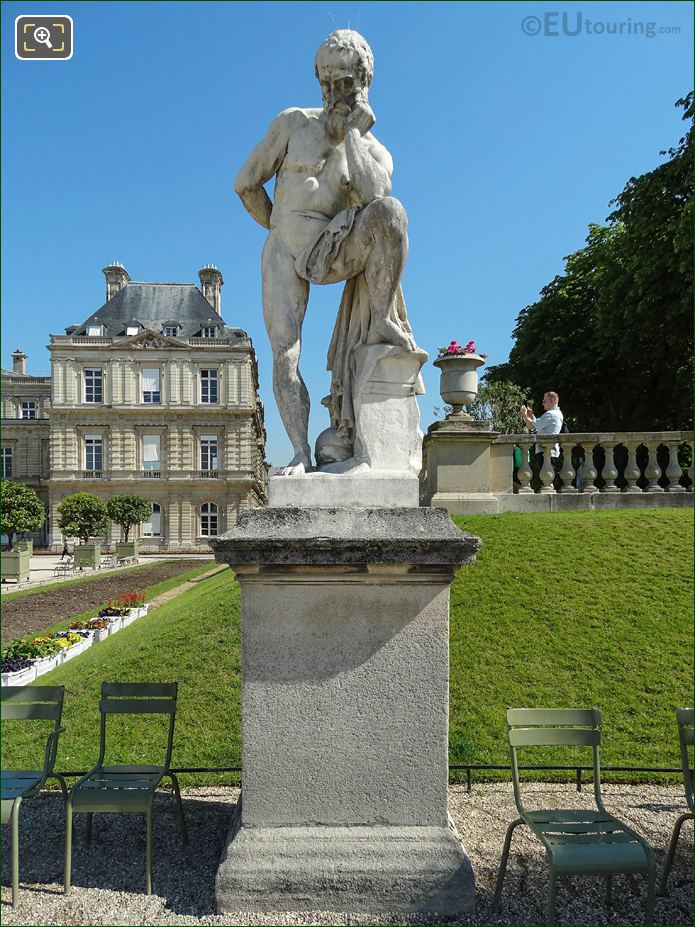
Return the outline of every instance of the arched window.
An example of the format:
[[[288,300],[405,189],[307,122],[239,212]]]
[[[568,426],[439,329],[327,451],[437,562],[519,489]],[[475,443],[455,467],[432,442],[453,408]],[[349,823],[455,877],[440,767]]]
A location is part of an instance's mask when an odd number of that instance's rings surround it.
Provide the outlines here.
[[[213,537],[218,535],[218,506],[214,503],[204,503],[200,508],[201,536]]]
[[[162,510],[160,505],[156,503],[152,503],[152,513],[149,520],[142,523],[141,530],[142,537],[161,537],[161,518]]]

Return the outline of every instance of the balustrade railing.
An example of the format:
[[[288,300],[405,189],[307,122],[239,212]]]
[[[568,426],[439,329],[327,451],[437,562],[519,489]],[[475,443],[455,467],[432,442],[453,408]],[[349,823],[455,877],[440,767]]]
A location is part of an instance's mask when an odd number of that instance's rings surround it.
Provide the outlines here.
[[[630,433],[568,433],[556,435],[500,435],[494,443],[510,445],[510,454],[518,448],[512,490],[518,494],[588,493],[676,493],[693,492],[693,432]]]

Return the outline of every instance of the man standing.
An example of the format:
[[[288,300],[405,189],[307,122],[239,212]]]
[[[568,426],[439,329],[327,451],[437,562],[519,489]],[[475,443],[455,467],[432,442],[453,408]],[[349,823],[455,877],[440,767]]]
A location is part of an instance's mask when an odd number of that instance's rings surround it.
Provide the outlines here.
[[[373,55],[364,37],[351,30],[339,30],[329,35],[317,52],[314,66],[323,97],[323,109],[290,108],[280,113],[272,122],[266,136],[253,150],[236,178],[234,188],[253,219],[270,231],[262,255],[263,313],[273,354],[273,384],[276,401],[295,454],[284,473],[301,473],[312,469],[308,437],[309,395],[299,370],[302,326],[311,285],[348,281],[327,362],[332,374],[331,395],[326,401],[337,430],[348,434],[354,425],[350,389],[352,351],[359,344],[386,343],[410,351],[416,348],[407,319],[400,285],[408,250],[407,217],[401,203],[391,196],[392,156],[370,132],[376,120],[368,102],[368,91],[373,75]],[[263,185],[275,175],[274,203]]]
[[[552,435],[561,433],[564,420],[563,414],[559,408],[559,395],[553,391],[547,391],[543,397],[543,403],[544,413],[537,419],[532,410],[524,404],[520,407],[526,426],[537,434],[545,434]],[[540,446],[537,442],[535,446],[536,460],[539,470],[543,462],[543,454]],[[551,450],[551,456],[554,464],[560,456],[560,448],[557,442]]]

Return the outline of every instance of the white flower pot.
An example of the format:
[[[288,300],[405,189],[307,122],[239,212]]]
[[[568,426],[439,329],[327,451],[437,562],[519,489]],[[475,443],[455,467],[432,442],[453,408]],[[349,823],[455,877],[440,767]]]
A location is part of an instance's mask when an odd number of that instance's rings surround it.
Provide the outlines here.
[[[4,673],[0,674],[0,681],[3,686],[21,686],[30,684],[36,677],[36,670],[34,665],[33,665],[22,670],[11,673]]]
[[[139,616],[139,610],[135,609],[131,609],[130,614],[121,618],[121,623],[123,628],[127,627],[135,621]]]
[[[114,634],[121,630],[123,626],[123,622],[122,617],[111,617],[107,618],[109,625],[109,630],[111,634]]]
[[[108,628],[100,629],[98,628],[93,630],[93,643],[99,643],[106,639],[109,636],[110,630],[109,626]]]
[[[72,645],[64,651],[64,662],[72,659],[85,651],[91,644],[86,640],[83,640]]]
[[[53,670],[62,662],[62,652],[42,658],[36,659],[33,664],[36,672],[37,677]]]

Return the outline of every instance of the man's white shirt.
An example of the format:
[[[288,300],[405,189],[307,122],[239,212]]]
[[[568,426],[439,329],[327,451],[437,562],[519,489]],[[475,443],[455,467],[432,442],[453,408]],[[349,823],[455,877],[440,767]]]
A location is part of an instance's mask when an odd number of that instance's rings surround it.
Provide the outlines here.
[[[547,411],[536,419],[533,426],[536,434],[559,434],[564,420],[564,416],[559,408],[555,408]],[[551,451],[551,457],[557,457],[560,453],[560,447],[556,443],[554,447]],[[536,442],[535,449],[536,453],[540,453],[542,449],[540,445]]]

